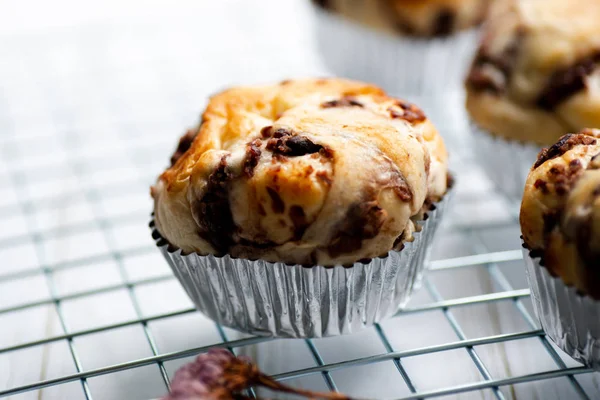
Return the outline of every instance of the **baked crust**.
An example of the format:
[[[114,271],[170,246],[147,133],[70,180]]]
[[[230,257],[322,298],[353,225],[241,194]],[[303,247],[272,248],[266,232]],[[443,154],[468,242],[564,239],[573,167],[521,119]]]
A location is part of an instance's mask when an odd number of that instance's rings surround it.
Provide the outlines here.
[[[485,27],[480,47],[466,81],[467,95],[467,108],[473,120],[485,130],[508,139],[533,142],[543,145],[550,145],[567,132],[577,131],[589,126],[600,126],[600,26],[597,22],[600,18],[600,2],[593,0],[506,0],[495,3]]]
[[[353,0],[315,0],[314,2],[328,10],[369,26],[396,34],[404,34],[427,37],[449,35],[453,33],[479,25],[483,20],[488,8],[490,0],[363,0],[359,1]]]
[[[521,206],[520,221],[524,243],[532,252],[532,256],[542,258],[542,263],[553,275],[561,277],[567,285],[574,285],[580,290],[595,297],[600,296],[600,275],[597,268],[600,263],[600,131],[588,129],[576,134],[569,134],[562,137],[557,143],[541,152],[528,177]]]
[[[389,97],[377,87],[358,82],[339,79],[310,79],[284,82],[273,85],[233,88],[213,96],[209,102],[196,135],[187,133],[174,154],[174,164],[163,173],[151,191],[155,201],[155,220],[157,229],[172,245],[185,251],[206,254],[229,254],[235,257],[302,264],[335,265],[380,256],[412,239],[413,220],[421,217],[426,205],[441,199],[446,190],[447,179],[446,152],[443,141],[432,124],[417,106]]]

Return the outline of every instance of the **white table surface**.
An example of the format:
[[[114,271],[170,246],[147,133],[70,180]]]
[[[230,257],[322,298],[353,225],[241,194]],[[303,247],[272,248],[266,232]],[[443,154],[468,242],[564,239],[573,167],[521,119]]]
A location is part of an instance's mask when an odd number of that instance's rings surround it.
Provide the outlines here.
[[[312,39],[312,20],[307,0],[125,1],[82,2],[78,1],[0,0],[0,309],[38,301],[41,305],[0,315],[0,348],[113,323],[192,307],[157,251],[130,251],[152,245],[146,224],[151,206],[148,187],[163,167],[181,132],[196,122],[209,94],[232,84],[276,81],[288,77],[332,75],[321,63]],[[460,92],[443,98],[418,100],[445,134],[453,153],[453,167],[460,179],[453,208],[436,243],[433,260],[477,254],[477,236],[490,252],[519,250],[519,231],[503,199],[494,193],[480,170],[471,163]],[[0,390],[74,373],[76,368],[66,340],[0,354]],[[153,355],[140,324],[75,338],[73,342],[83,371]],[[431,390],[484,380],[464,348],[401,360],[418,390]],[[557,367],[537,337],[524,340],[480,346],[474,348],[494,379],[553,370]],[[406,350],[459,340],[440,308],[423,313],[402,315],[382,324],[394,350]],[[450,309],[467,339],[532,330],[511,300]],[[390,361],[334,371],[330,374],[340,390],[357,397],[398,398],[411,393]],[[215,325],[197,312],[148,323],[158,354],[222,342]],[[87,379],[93,399],[139,399],[160,397],[166,390],[157,365]],[[265,372],[275,374],[316,365],[303,340],[286,340],[241,347],[235,351],[256,360]],[[485,267],[473,267],[432,272],[429,278],[446,301],[501,291]],[[386,353],[373,328],[353,336],[313,341],[326,363]],[[576,395],[566,377],[501,388],[506,399],[572,399]],[[14,399],[84,399],[81,382],[76,382],[8,397]],[[527,288],[521,260],[500,264],[514,290]],[[588,374],[575,377],[590,398],[600,399],[599,374]],[[325,382],[320,374],[292,380],[294,385],[325,390]],[[1,277],[34,268],[76,265],[7,281]],[[415,295],[411,308],[438,301],[424,288]],[[491,389],[447,397],[461,399],[494,398]],[[43,303],[53,295],[65,298],[60,305],[66,324],[62,326],[54,304]],[[153,283],[136,285],[130,294],[123,282],[137,282],[165,276]],[[165,362],[169,376],[187,359]],[[76,296],[81,292],[106,287],[117,287],[92,296]],[[473,227],[475,234],[455,229],[457,225]],[[229,340],[245,336],[226,329]],[[124,257],[102,257],[115,251]],[[567,366],[578,365],[564,356]],[[529,299],[522,301],[531,313]],[[498,228],[479,229],[494,223]]]

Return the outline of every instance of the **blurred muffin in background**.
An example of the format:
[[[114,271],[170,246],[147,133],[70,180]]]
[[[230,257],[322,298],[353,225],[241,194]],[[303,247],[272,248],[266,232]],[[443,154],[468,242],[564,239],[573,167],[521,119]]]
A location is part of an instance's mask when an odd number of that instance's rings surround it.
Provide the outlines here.
[[[491,0],[312,0],[316,7],[316,39],[325,63],[337,74],[353,78],[373,81],[392,93],[413,94],[432,93],[457,89],[468,67],[469,60],[477,41],[476,27],[484,20]]]
[[[588,127],[600,127],[600,13],[600,0],[503,0],[494,4],[484,30],[482,40],[466,81],[467,97],[466,106],[472,120],[477,153],[483,166],[500,190],[516,200],[521,198],[524,183],[532,161],[542,146],[549,146],[564,134]]]
[[[490,0],[374,0],[370,1],[334,0],[312,0],[316,4],[327,11],[335,13],[360,23],[398,35],[403,35],[427,37],[447,36],[457,32],[480,24],[483,20]]]

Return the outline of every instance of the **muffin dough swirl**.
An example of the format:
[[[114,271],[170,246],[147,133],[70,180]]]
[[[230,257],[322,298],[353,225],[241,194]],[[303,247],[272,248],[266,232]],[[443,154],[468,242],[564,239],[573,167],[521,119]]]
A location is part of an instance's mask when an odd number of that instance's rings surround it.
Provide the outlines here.
[[[532,257],[541,257],[543,265],[553,274],[560,277],[569,285],[575,285],[578,289],[595,297],[600,298],[600,220],[600,131],[587,129],[577,134],[564,135],[557,143],[541,152],[529,175],[526,185],[521,210],[520,220],[524,242],[531,251]]]
[[[310,265],[348,264],[363,259],[380,256],[412,239],[416,219],[422,218],[427,206],[444,196],[447,182],[446,153],[443,141],[431,123],[417,106],[386,96],[380,88],[362,83],[338,79],[284,81],[275,85],[233,88],[211,97],[198,129],[189,131],[181,140],[172,160],[173,165],[162,174],[152,189],[156,227],[172,246],[191,252]]]

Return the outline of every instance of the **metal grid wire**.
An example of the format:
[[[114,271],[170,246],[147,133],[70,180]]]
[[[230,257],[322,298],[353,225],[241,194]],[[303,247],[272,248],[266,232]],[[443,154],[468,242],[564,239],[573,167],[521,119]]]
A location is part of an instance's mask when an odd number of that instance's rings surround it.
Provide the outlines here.
[[[191,306],[160,313],[146,313],[140,304],[139,289],[175,280],[169,271],[142,278],[132,277],[124,262],[129,258],[157,253],[148,233],[144,244],[122,245],[122,236],[114,235],[125,227],[144,225],[148,220],[149,203],[131,207],[123,213],[113,212],[111,202],[130,195],[145,194],[175,140],[174,130],[190,122],[188,113],[163,115],[144,125],[138,124],[127,99],[101,91],[102,80],[95,82],[93,89],[100,98],[97,103],[111,106],[98,118],[72,121],[73,110],[60,104],[65,76],[52,69],[53,59],[40,57],[59,49],[40,51],[48,45],[36,39],[28,51],[5,48],[13,56],[14,64],[4,64],[1,77],[0,128],[7,133],[0,135],[0,193],[14,193],[13,201],[0,202],[0,225],[16,231],[0,236],[0,289],[19,281],[42,277],[48,294],[26,302],[0,303],[0,318],[43,307],[52,307],[59,321],[59,331],[29,340],[16,339],[0,347],[0,357],[56,343],[66,344],[74,365],[74,371],[11,386],[0,386],[0,398],[78,381],[84,399],[96,399],[90,379],[153,365],[158,371],[157,379],[164,381],[162,392],[155,393],[156,398],[168,390],[170,373],[165,366],[170,361],[184,359],[216,347],[225,347],[237,354],[240,348],[276,340],[263,337],[244,337],[229,339],[230,331],[216,325],[220,342],[168,352],[161,351],[151,324],[197,313]],[[395,318],[440,311],[456,338],[440,344],[398,349],[391,339],[398,332],[382,323],[373,329],[385,352],[332,362],[322,355],[322,347],[311,340],[303,341],[315,366],[274,373],[275,379],[284,380],[320,375],[329,390],[339,390],[334,373],[349,368],[391,361],[409,392],[402,399],[421,399],[468,393],[488,393],[487,398],[505,399],[511,397],[514,385],[563,377],[578,398],[589,399],[597,396],[593,389],[585,388],[577,378],[592,371],[565,360],[540,329],[527,304],[529,289],[515,289],[503,267],[522,258],[520,249],[493,251],[484,239],[486,233],[516,228],[514,212],[507,212],[508,218],[495,223],[463,223],[460,217],[451,217],[439,236],[438,244],[442,246],[447,237],[458,237],[470,250],[471,255],[439,258],[429,264],[430,272],[422,290],[430,300],[398,312]],[[152,354],[90,369],[82,364],[78,340],[101,333],[115,332],[127,327],[140,327]],[[554,368],[541,372],[495,376],[480,353],[481,346],[529,340],[538,340],[553,360]],[[410,358],[432,354],[442,361],[451,351],[464,351],[480,375],[479,380],[430,390],[421,388],[405,364]],[[134,313],[133,317],[84,329],[72,328],[64,309],[66,303],[124,290]],[[473,337],[467,334],[456,312],[462,308],[497,303],[510,304],[525,322],[527,329],[515,332]],[[104,262],[112,262],[117,266],[118,280],[110,284],[65,294],[57,289],[56,275]],[[474,268],[487,271],[496,289],[481,294],[446,299],[436,274],[455,273]],[[55,225],[40,222],[39,215],[74,199],[90,208],[90,214],[78,221]],[[86,246],[94,250],[63,259],[52,242],[85,236],[89,231],[100,232],[99,236]],[[109,68],[104,64],[79,72],[78,82],[119,74],[125,65]],[[22,268],[12,268],[10,264],[22,260],[22,249],[15,257],[3,256],[5,250],[19,249],[29,244],[34,261]],[[474,167],[465,151],[454,160],[458,177],[467,179]],[[460,199],[469,210],[490,199],[468,191]],[[150,62],[167,70],[165,59],[150,60],[142,48],[133,64],[138,66]],[[51,73],[42,76],[28,63],[41,58]],[[15,107],[14,87],[25,93],[27,109]],[[173,83],[169,81],[155,91],[170,100],[178,95],[164,90]],[[95,174],[105,167],[110,173],[106,183]],[[61,187],[66,175],[71,177],[76,186]],[[147,117],[160,108],[155,105],[144,111]],[[96,60],[78,60],[88,67]],[[188,108],[193,109],[199,103],[193,98]],[[50,182],[51,189],[43,189]]]

